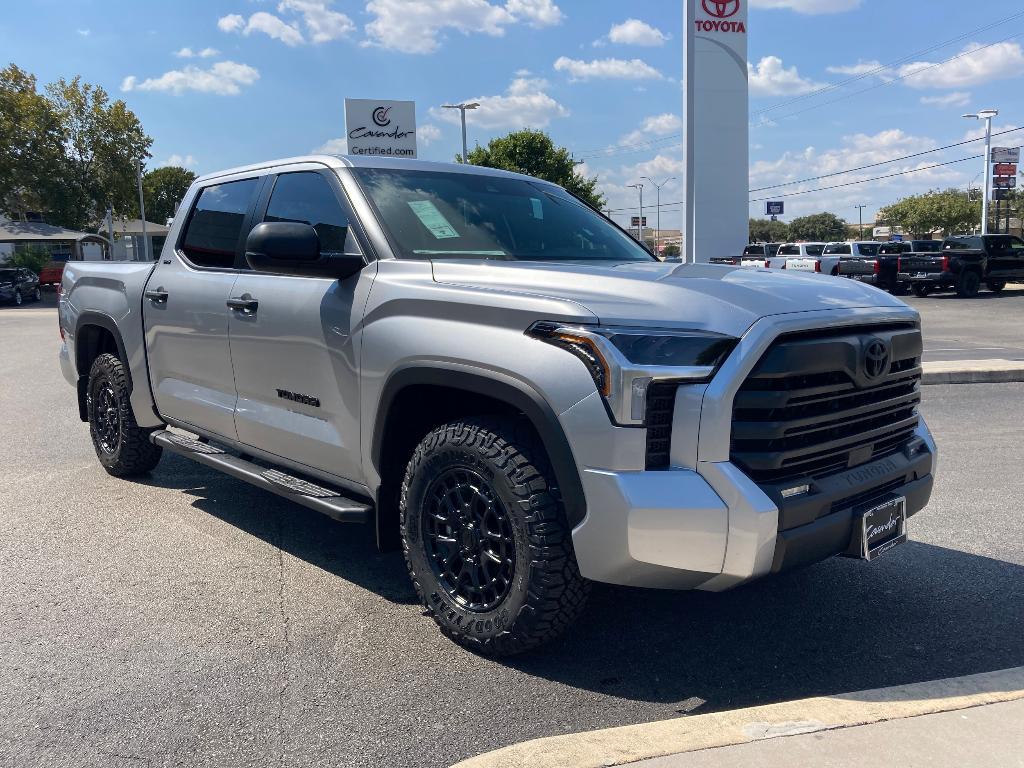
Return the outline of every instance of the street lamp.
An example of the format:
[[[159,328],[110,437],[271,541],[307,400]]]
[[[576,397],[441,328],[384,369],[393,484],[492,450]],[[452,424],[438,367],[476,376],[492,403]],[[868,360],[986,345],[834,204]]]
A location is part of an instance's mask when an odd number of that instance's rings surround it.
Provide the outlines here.
[[[867,207],[865,203],[853,206],[859,210],[859,237],[862,241],[864,239],[863,222],[863,210]]]
[[[974,113],[962,115],[967,119],[973,119],[984,120],[986,125],[986,138],[984,162],[984,178],[982,224],[982,235],[988,234],[989,203],[992,183],[991,145],[992,119],[999,114],[998,110],[990,109]]]
[[[641,182],[637,184],[627,185],[628,187],[636,189],[639,191],[639,197],[640,211],[638,229],[638,240],[642,245],[643,241],[643,225],[644,221],[643,212],[643,190],[644,186]]]
[[[676,180],[676,177],[671,177],[667,179],[660,185],[648,176],[643,178],[650,182],[656,188],[657,194],[656,211],[657,209],[656,218],[655,255],[659,255],[660,251],[660,192],[661,188],[667,185],[671,181]]]
[[[466,117],[466,110],[476,110],[481,104],[474,102],[472,103],[464,103],[452,105],[442,105],[443,108],[460,110],[462,134],[462,146],[463,148],[462,159],[463,164],[468,163],[468,151],[467,140]]]

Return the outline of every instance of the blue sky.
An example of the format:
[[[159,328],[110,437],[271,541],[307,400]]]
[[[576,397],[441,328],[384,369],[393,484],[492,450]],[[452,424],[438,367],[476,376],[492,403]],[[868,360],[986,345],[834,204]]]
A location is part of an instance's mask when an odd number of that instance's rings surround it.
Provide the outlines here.
[[[682,3],[670,0],[440,0],[29,0],[8,4],[0,18],[0,57],[35,73],[43,83],[78,74],[128,102],[154,140],[152,165],[181,163],[200,173],[261,160],[343,147],[345,97],[416,100],[421,158],[449,161],[459,148],[460,130],[440,104],[473,98],[484,105],[470,120],[470,144],[525,126],[543,128],[585,162],[584,170],[599,177],[612,209],[636,207],[636,193],[626,186],[644,176],[663,178],[682,174],[679,138]],[[1024,126],[1024,2],[1013,0],[971,3],[948,0],[750,0],[751,122],[751,188],[782,184],[920,153],[977,135],[977,125],[961,119],[962,113],[992,106],[1002,109],[996,131]],[[865,215],[905,194],[942,186],[967,186],[982,168],[980,159],[851,187],[786,197],[788,214],[829,210],[856,222],[858,202],[868,204]],[[773,196],[909,170],[981,153],[977,143],[851,174],[772,190]],[[678,228],[680,214],[667,205],[662,226]],[[682,198],[675,181],[661,192],[666,204]],[[1023,130],[1001,140],[1008,145],[1022,144]]]

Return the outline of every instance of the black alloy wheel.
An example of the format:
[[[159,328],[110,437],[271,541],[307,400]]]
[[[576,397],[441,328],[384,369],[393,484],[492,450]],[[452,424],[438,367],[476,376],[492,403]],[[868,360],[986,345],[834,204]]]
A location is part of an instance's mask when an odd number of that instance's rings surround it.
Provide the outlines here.
[[[477,472],[468,468],[454,468],[442,474],[429,487],[422,510],[424,541],[432,571],[450,598],[468,611],[480,613],[490,611],[500,605],[510,591],[515,571],[516,555],[512,527],[507,513],[491,485]]]

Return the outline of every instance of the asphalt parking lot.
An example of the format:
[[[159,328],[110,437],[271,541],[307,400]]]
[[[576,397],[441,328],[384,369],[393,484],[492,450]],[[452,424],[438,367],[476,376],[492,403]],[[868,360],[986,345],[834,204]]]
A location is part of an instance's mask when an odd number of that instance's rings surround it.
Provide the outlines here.
[[[1024,652],[1024,530],[1020,427],[1024,420],[1024,384],[927,387],[924,410],[941,446],[940,479],[931,506],[910,522],[911,543],[871,565],[841,559],[722,595],[653,592],[598,586],[583,620],[560,643],[506,662],[479,658],[446,641],[416,605],[400,555],[376,553],[370,531],[339,524],[174,456],[166,456],[152,476],[141,482],[117,481],[101,471],[57,363],[58,333],[52,309],[0,309],[0,499],[0,766],[232,766],[301,765],[442,767],[471,755],[530,738],[816,695],[983,672],[1022,664]],[[990,303],[1007,317],[973,316],[1003,328],[998,344],[1010,344],[1012,312],[1024,302],[1024,289]],[[954,345],[958,320],[934,320],[925,307],[926,330]],[[912,303],[945,307],[946,299],[934,298]]]
[[[906,296],[901,298],[921,312],[925,339],[925,361],[996,359],[1024,360],[1024,284],[1010,284],[998,295],[984,290],[974,299],[966,300],[957,298],[954,293],[938,293],[925,298]]]

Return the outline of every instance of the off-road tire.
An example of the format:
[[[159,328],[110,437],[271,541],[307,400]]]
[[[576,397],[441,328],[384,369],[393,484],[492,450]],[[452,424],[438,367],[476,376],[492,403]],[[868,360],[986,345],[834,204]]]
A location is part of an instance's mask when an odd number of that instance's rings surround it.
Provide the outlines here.
[[[931,292],[930,287],[920,284],[912,284],[912,290],[915,296],[920,298],[924,298],[928,296]]]
[[[964,270],[957,279],[955,287],[958,298],[973,298],[977,296],[980,290],[981,284],[981,277],[975,270]]]
[[[529,429],[510,420],[481,417],[449,423],[430,432],[416,448],[406,470],[400,497],[400,527],[407,568],[421,602],[446,636],[469,649],[485,655],[504,656],[520,653],[555,639],[580,615],[591,585],[580,575],[572,546],[571,532],[546,454]],[[475,611],[459,601],[437,571],[444,566],[429,554],[428,502],[445,477],[468,470],[493,491],[494,508],[502,511],[514,544],[514,562],[510,578],[495,583],[507,583],[507,592],[488,610],[485,602]]]
[[[162,449],[150,442],[149,436],[153,430],[140,428],[135,421],[129,399],[130,394],[127,384],[127,375],[122,361],[114,354],[102,354],[96,358],[90,369],[86,404],[91,438],[99,461],[107,472],[116,477],[128,477],[142,475],[152,470],[161,459]],[[103,403],[107,403],[111,407],[100,410]],[[105,430],[113,422],[117,425]],[[104,431],[110,431],[109,435],[104,436]]]
[[[987,284],[988,290],[994,293],[998,293],[1002,292],[1005,288],[1007,283],[1005,280],[990,280]]]

